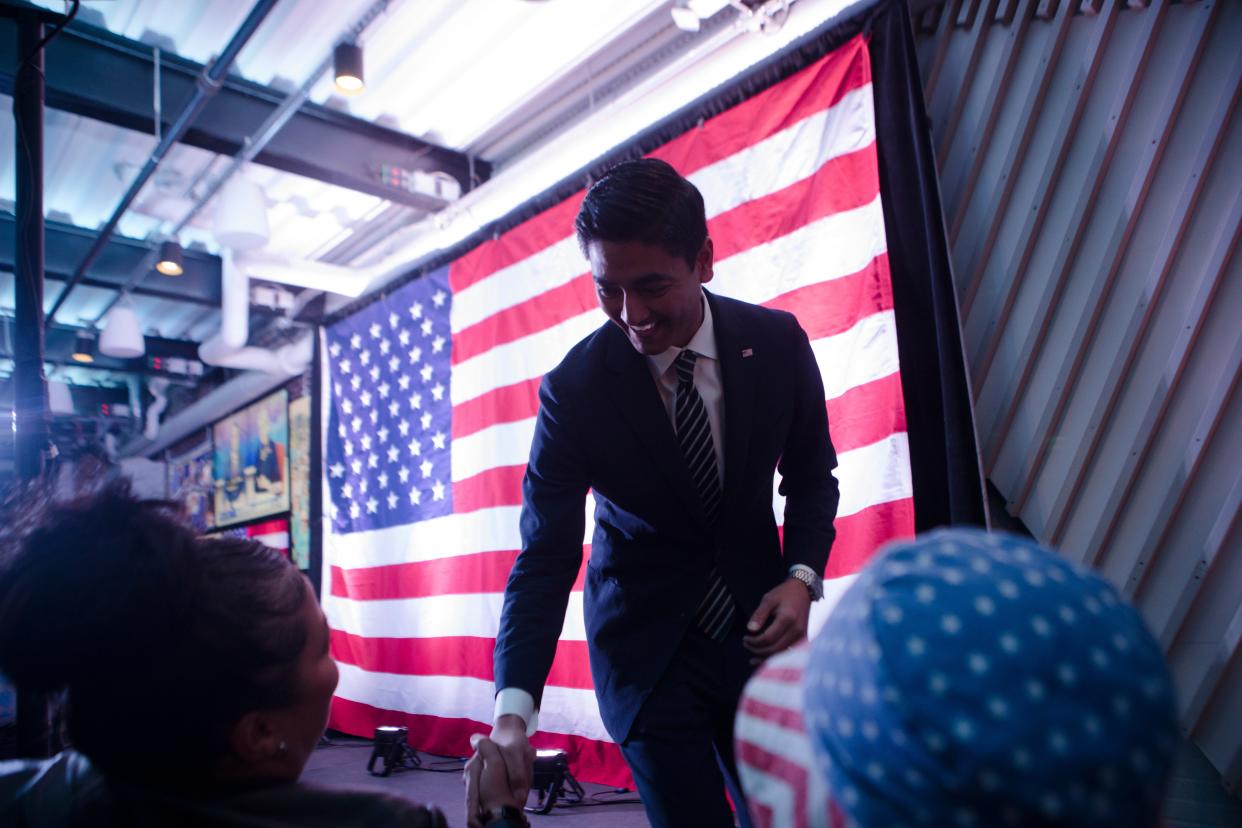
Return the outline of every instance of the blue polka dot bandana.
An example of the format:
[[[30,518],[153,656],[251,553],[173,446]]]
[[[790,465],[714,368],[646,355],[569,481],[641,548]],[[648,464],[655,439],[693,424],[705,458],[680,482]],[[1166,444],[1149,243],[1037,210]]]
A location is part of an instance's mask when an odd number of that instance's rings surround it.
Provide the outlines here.
[[[1155,824],[1177,740],[1172,683],[1160,650],[1137,613],[1108,583],[1024,538],[974,530],[946,530],[886,548],[845,592],[815,641],[803,683],[805,722],[820,770],[826,773],[833,799],[853,825],[874,828],[910,826],[1141,826]]]

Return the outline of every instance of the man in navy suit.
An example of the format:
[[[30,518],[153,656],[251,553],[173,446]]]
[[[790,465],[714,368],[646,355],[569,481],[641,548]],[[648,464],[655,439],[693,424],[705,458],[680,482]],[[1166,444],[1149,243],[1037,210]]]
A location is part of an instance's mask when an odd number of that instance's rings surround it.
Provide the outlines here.
[[[657,826],[732,826],[725,787],[738,803],[732,735],[737,699],[756,663],[805,637],[810,603],[820,597],[838,500],[821,377],[805,333],[792,315],[712,295],[702,287],[713,277],[713,253],[701,193],[664,161],[646,159],[617,166],[591,188],[575,221],[579,241],[591,264],[599,303],[611,321],[577,344],[543,380],[536,428],[523,487],[522,549],[508,580],[495,653],[496,719],[491,738],[500,747],[514,791],[521,800],[529,790],[533,753],[529,744],[571,590],[581,563],[585,496],[595,494],[595,528],[585,582],[584,610],[592,672],[603,722],[629,763],[651,822]],[[773,513],[772,484],[778,469],[785,501],[783,550]]]

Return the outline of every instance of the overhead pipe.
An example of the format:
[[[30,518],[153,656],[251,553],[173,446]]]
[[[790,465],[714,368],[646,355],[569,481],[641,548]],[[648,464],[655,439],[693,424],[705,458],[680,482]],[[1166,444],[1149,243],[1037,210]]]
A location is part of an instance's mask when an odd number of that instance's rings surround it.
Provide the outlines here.
[[[196,217],[234,175],[257,156],[299,110],[323,75],[332,67],[333,61],[330,54],[311,73],[297,90],[289,94],[257,129],[254,134],[245,139],[242,147],[229,164],[195,200],[190,209],[167,235],[175,238]],[[339,41],[354,40],[381,14],[397,0],[375,0],[370,7],[343,32]],[[154,263],[153,258],[136,271],[113,299],[106,304],[95,320],[96,326],[114,305],[143,281]],[[188,189],[191,194],[203,182],[210,169],[208,164]]]
[[[103,250],[121,219],[172,146],[180,140],[221,86],[230,68],[241,50],[276,4],[277,0],[257,0],[251,11],[221,53],[199,76],[194,93],[174,123],[156,147],[63,289],[44,319],[44,325],[49,326],[71,293],[83,278],[87,270]]]
[[[33,480],[41,474],[48,445],[48,400],[43,370],[45,335],[41,320],[44,295],[45,243],[44,208],[44,25],[38,13],[32,10],[18,19],[17,53],[21,62],[17,67],[13,101],[16,171],[16,227],[15,266],[14,409],[16,420],[16,470],[20,480]]]
[[[249,336],[249,278],[245,270],[236,263],[234,252],[226,248],[222,254],[222,302],[220,331],[199,346],[199,359],[206,364],[240,370],[259,371],[268,374],[292,377],[302,374],[309,366],[312,357],[311,336],[307,335],[297,342],[273,350],[246,346]]]

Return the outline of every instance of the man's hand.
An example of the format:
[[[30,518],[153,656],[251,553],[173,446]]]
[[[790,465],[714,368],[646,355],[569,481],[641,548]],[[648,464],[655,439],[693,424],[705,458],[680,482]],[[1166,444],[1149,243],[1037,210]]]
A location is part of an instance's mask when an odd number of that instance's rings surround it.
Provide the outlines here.
[[[471,738],[471,745],[476,752],[466,764],[464,774],[467,828],[482,828],[484,816],[496,808],[507,805],[522,809],[526,799],[516,797],[510,787],[507,768],[498,746],[488,738],[478,734]]]
[[[499,750],[507,770],[509,787],[518,802],[524,805],[527,799],[532,782],[535,752],[529,741],[526,731],[526,724],[521,717],[514,715],[502,715],[495,724],[491,736],[491,740]]]
[[[752,659],[752,664],[757,664],[769,656],[784,650],[806,637],[811,599],[805,584],[793,578],[789,578],[765,594],[755,612],[747,623],[747,634],[743,639],[744,646],[758,657]]]

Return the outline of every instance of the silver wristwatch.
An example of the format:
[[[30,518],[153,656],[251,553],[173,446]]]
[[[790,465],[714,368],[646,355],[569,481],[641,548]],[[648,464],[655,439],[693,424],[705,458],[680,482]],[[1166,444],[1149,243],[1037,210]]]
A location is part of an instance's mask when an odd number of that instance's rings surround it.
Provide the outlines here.
[[[808,568],[799,566],[794,566],[788,573],[789,577],[799,581],[804,584],[807,589],[812,601],[820,600],[823,596],[822,585],[822,580],[812,571]]]

